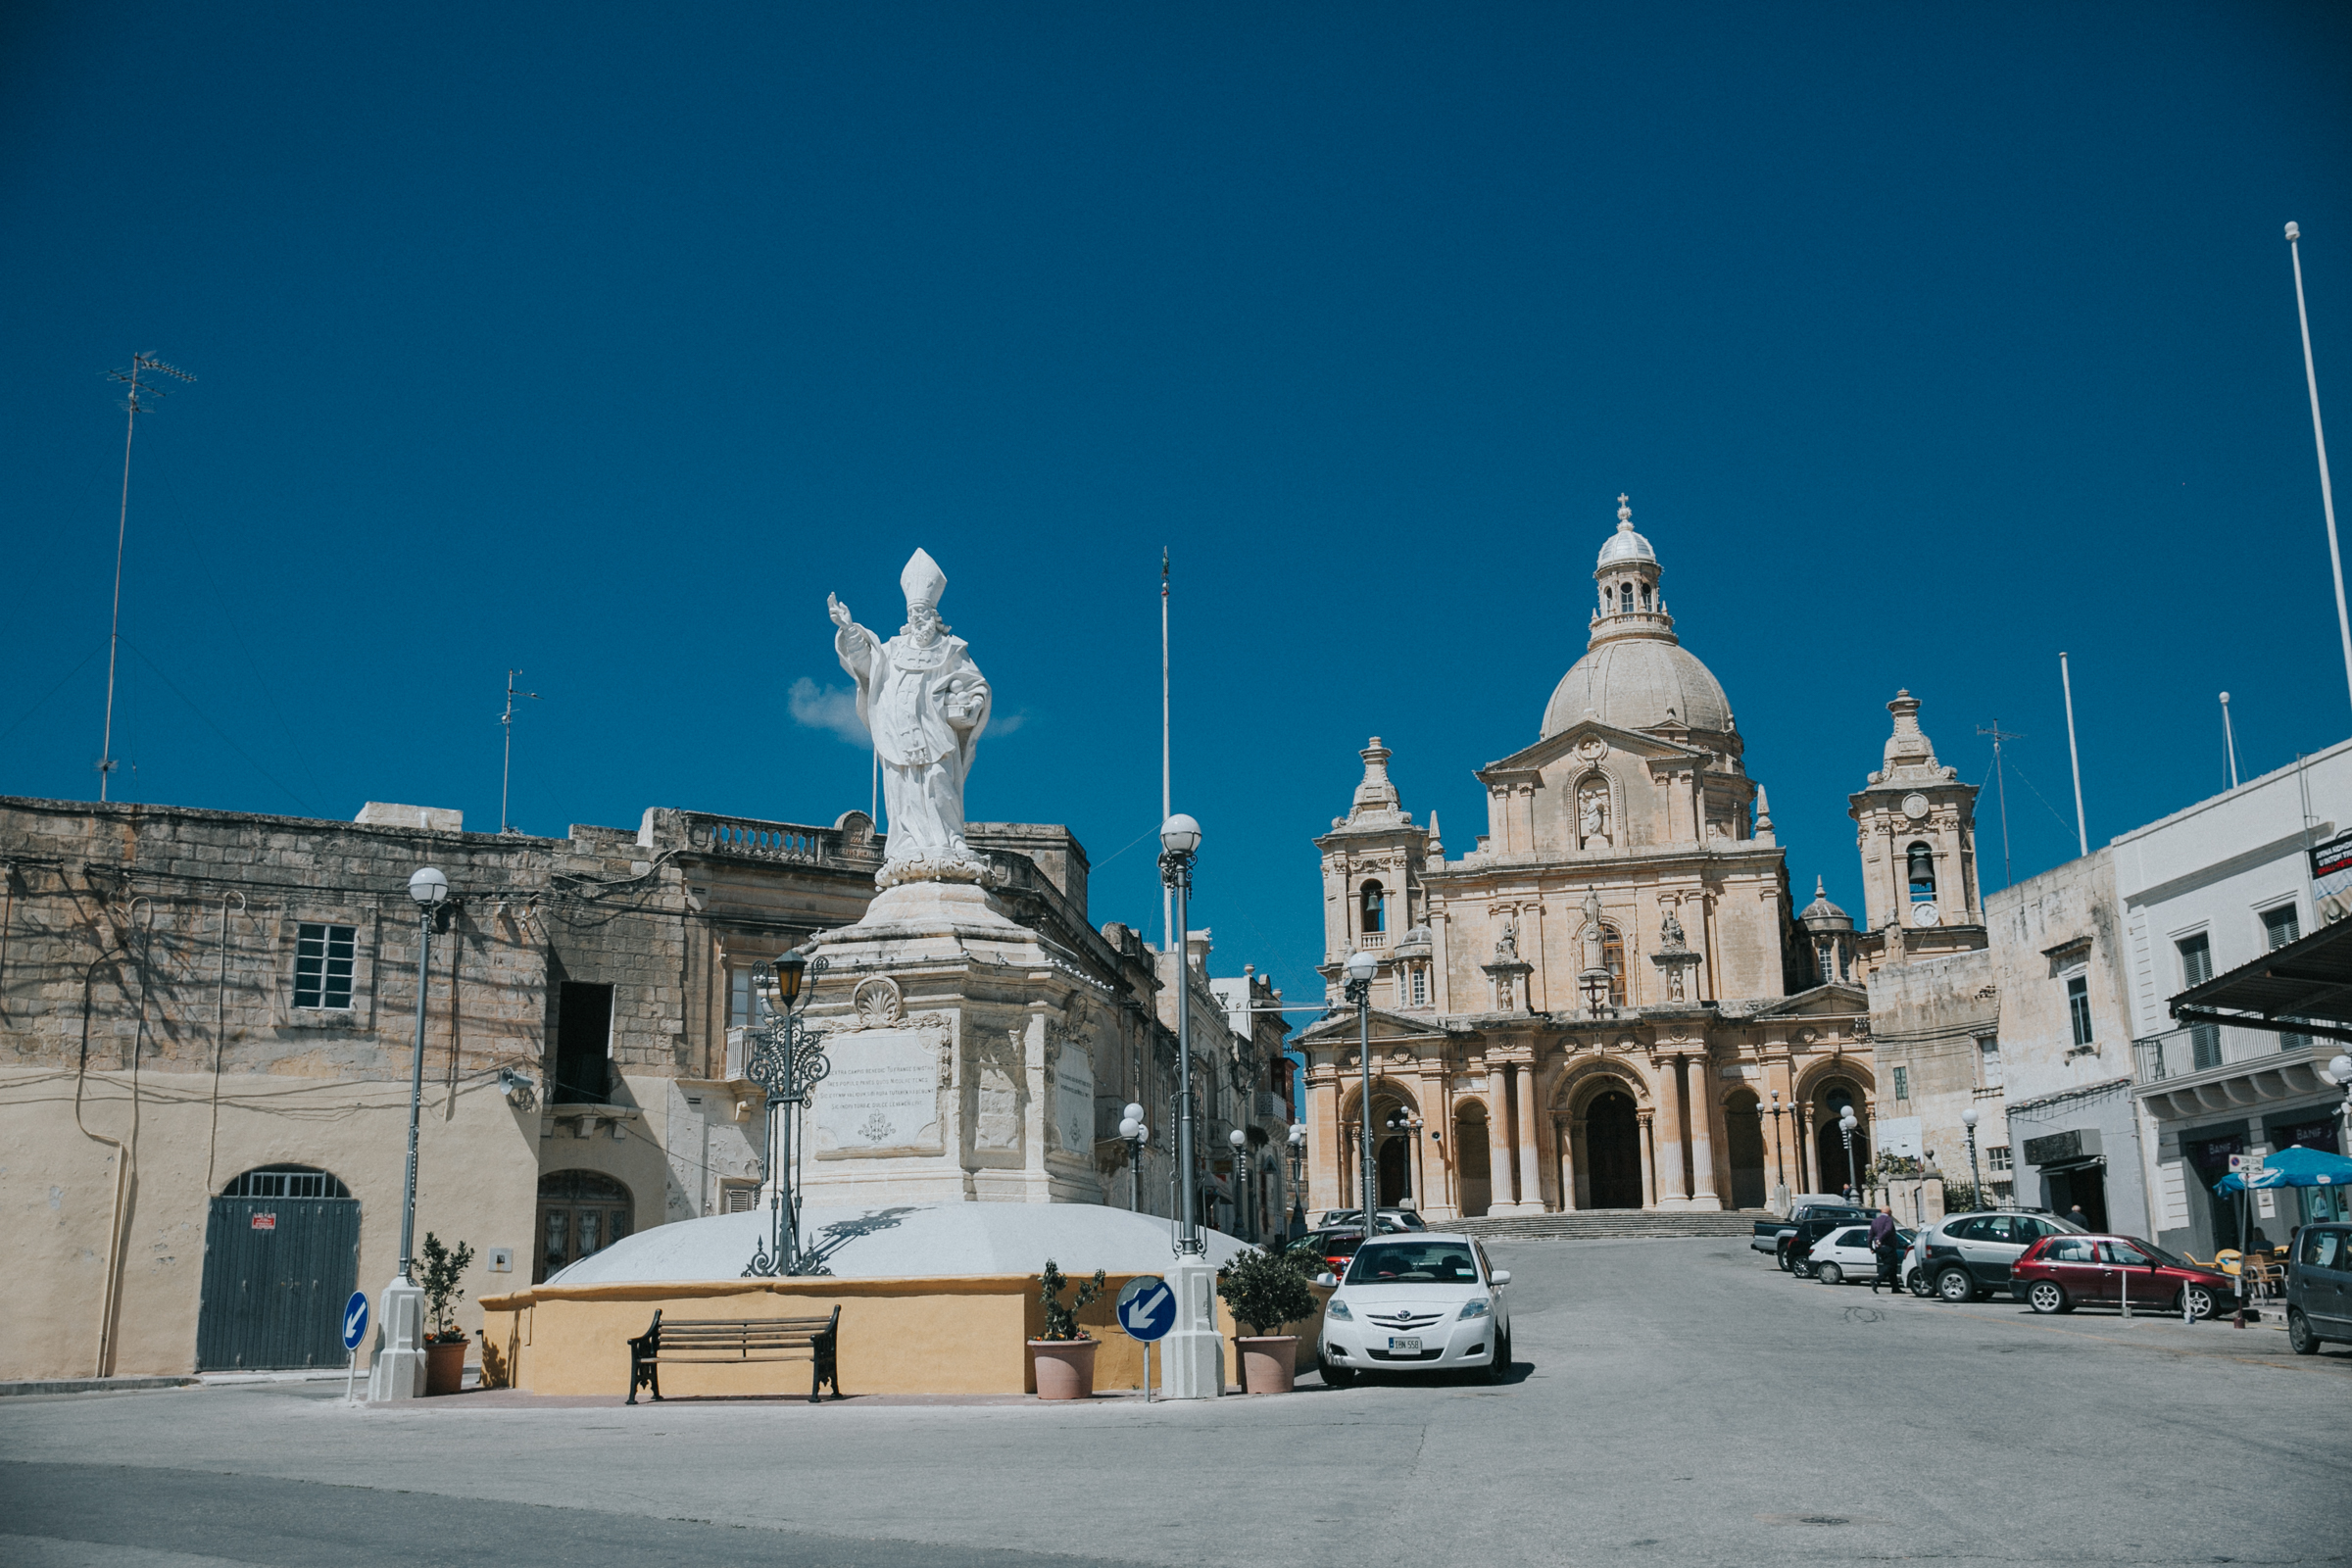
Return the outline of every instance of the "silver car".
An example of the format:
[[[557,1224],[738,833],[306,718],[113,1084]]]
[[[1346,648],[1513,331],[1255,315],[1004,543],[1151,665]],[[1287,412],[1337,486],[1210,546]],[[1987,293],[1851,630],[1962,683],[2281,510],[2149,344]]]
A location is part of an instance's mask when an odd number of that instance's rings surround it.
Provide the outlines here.
[[[2000,1210],[1948,1215],[1924,1229],[1913,1246],[1906,1273],[1913,1267],[1928,1291],[1954,1304],[1983,1298],[1996,1291],[2016,1292],[2010,1280],[2012,1265],[2033,1244],[2051,1234],[2085,1234],[2079,1225],[2046,1213]]]

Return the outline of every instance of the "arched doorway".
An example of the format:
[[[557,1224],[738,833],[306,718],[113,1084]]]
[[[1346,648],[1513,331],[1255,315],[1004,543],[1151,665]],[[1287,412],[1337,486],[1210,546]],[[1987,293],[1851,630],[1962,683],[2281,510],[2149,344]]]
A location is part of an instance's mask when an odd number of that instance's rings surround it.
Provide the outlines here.
[[[1464,1217],[1476,1217],[1488,1213],[1492,1200],[1492,1179],[1488,1118],[1485,1106],[1477,1102],[1467,1102],[1456,1112],[1455,1149],[1462,1213]]]
[[[1824,1085],[1816,1097],[1816,1172],[1824,1190],[1842,1192],[1850,1182],[1858,1190],[1867,1183],[1871,1144],[1867,1108],[1858,1086],[1846,1080],[1833,1080]],[[1852,1138],[1852,1156],[1849,1168],[1846,1137],[1839,1124],[1844,1112],[1850,1105],[1858,1120]]]
[[[1728,1166],[1730,1171],[1732,1207],[1739,1208],[1762,1208],[1767,1200],[1766,1155],[1757,1096],[1747,1091],[1737,1091],[1724,1101]]]
[[[1584,1142],[1592,1206],[1597,1208],[1640,1209],[1642,1204],[1640,1130],[1634,1097],[1621,1090],[1609,1090],[1594,1097],[1586,1106]]]
[[[568,1264],[595,1253],[627,1236],[633,1228],[633,1200],[627,1187],[608,1176],[588,1170],[566,1170],[547,1174],[539,1181],[536,1234],[539,1240],[534,1260],[533,1283],[541,1283]]]
[[[1376,1149],[1376,1166],[1379,1189],[1378,1205],[1383,1208],[1399,1207],[1411,1194],[1407,1142],[1402,1136],[1387,1136],[1380,1140]]]
[[[313,1167],[280,1164],[246,1170],[211,1200],[202,1275],[196,1355],[196,1370],[329,1367],[344,1364],[340,1312],[356,1286],[361,1206],[335,1175]]]

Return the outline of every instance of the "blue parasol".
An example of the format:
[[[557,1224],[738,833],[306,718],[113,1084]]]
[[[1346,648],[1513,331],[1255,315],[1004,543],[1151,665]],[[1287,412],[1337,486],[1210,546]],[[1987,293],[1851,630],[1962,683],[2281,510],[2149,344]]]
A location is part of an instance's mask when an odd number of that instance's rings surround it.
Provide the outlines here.
[[[2266,1155],[2264,1171],[2251,1183],[2257,1191],[2292,1187],[2352,1186],[2352,1158],[2296,1145]],[[2232,1171],[2213,1186],[2216,1193],[2238,1193],[2247,1185],[2241,1174]]]

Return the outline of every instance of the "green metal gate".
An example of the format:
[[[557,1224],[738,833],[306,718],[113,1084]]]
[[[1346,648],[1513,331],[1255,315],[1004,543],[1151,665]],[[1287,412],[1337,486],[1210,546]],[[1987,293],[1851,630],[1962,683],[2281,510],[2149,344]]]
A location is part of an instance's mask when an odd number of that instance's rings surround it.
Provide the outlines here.
[[[348,1356],[341,1344],[342,1307],[356,1286],[361,1204],[349,1198],[220,1198],[212,1199],[204,1264],[196,1363],[198,1370],[279,1369],[343,1366]]]

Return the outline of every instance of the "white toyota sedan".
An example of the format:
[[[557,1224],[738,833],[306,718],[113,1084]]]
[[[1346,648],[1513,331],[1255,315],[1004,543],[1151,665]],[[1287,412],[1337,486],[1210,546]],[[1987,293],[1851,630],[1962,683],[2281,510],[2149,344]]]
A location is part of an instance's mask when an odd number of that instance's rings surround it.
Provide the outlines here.
[[[1494,1270],[1478,1240],[1461,1234],[1420,1233],[1373,1240],[1358,1248],[1324,1311],[1320,1355],[1325,1384],[1343,1388],[1365,1372],[1486,1371],[1490,1381],[1501,1382],[1511,1361],[1507,1270]]]

